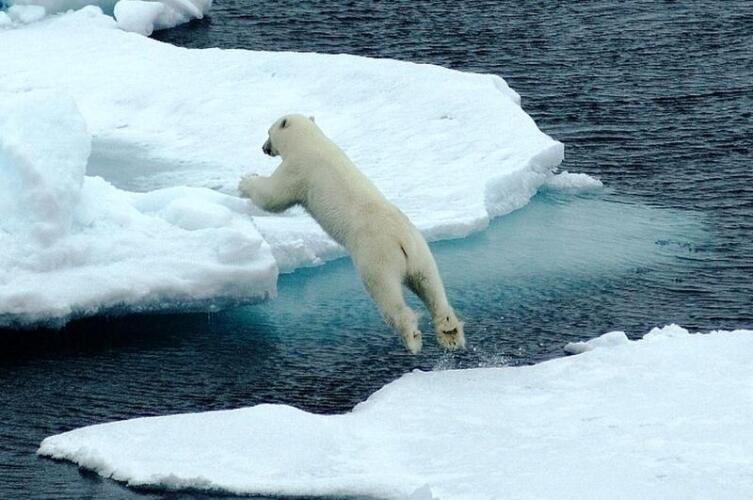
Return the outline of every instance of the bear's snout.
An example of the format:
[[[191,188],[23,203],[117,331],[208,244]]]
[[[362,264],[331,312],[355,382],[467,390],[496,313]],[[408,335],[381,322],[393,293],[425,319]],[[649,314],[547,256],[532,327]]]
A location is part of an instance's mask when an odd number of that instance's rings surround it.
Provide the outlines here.
[[[264,143],[262,147],[262,150],[264,154],[271,156],[273,156],[272,153],[271,148],[271,144],[269,139],[267,139]]]

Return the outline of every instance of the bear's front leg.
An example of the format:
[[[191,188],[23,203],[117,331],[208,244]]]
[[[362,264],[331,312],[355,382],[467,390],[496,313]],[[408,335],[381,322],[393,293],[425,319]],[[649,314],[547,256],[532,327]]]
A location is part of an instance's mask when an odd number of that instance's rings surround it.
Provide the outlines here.
[[[238,190],[241,197],[248,198],[252,198],[252,194],[254,191],[253,183],[254,185],[254,180],[260,176],[257,174],[249,174],[242,177],[238,185]]]
[[[274,174],[269,177],[260,176],[256,174],[250,174],[241,178],[238,187],[239,192],[242,197],[250,198],[254,204],[263,210],[270,212],[281,212],[294,205],[297,201],[290,191],[289,187]]]

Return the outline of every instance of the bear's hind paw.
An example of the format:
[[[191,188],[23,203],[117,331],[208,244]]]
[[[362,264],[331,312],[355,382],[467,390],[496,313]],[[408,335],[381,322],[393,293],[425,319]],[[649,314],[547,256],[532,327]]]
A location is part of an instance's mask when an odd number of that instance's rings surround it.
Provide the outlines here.
[[[443,347],[450,350],[454,350],[465,347],[465,340],[463,328],[463,323],[452,317],[448,316],[435,323],[435,329],[438,343]]]
[[[422,334],[418,329],[402,333],[401,336],[402,341],[407,350],[412,354],[417,354],[421,351],[422,347]]]

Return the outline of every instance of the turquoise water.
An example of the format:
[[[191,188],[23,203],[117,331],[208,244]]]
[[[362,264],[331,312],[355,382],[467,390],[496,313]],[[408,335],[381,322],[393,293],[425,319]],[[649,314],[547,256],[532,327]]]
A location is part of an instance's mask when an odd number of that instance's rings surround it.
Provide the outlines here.
[[[630,289],[636,295],[641,295],[641,287],[650,287],[655,276],[685,265],[685,258],[703,253],[708,237],[700,213],[656,209],[602,198],[551,194],[538,195],[528,206],[494,222],[489,230],[462,240],[438,242],[431,245],[453,304],[467,324],[469,351],[449,356],[457,366],[476,366],[495,362],[501,354],[511,361],[533,362],[561,352],[561,346],[573,338],[588,337],[607,329],[634,326],[625,322],[624,303],[613,313],[620,317],[619,324],[597,316],[609,314],[611,295]],[[362,288],[349,260],[344,258],[319,269],[300,270],[281,279],[278,298],[266,304],[237,310],[227,314],[242,323],[254,324],[275,337],[275,343],[298,349],[299,340],[315,342],[311,350],[321,349],[320,343],[337,343],[361,360],[404,354],[398,341],[389,334]],[[421,324],[428,335],[424,345],[429,358],[444,357],[432,340],[428,316]],[[580,315],[593,316],[580,327],[571,318]],[[412,306],[418,311],[424,310],[416,298],[408,294]],[[651,321],[668,321],[681,318],[657,317]],[[527,346],[523,338],[535,339],[535,345]],[[594,299],[599,297],[600,306],[594,308]],[[432,366],[417,360],[423,368]],[[633,304],[642,308],[651,304]],[[544,336],[528,334],[532,330]],[[662,309],[658,303],[651,308]]]

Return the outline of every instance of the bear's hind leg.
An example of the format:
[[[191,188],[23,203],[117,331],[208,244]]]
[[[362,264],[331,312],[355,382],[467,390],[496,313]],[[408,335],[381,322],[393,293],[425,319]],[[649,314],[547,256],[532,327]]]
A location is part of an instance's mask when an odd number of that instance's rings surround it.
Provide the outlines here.
[[[425,265],[423,270],[415,271],[408,275],[406,282],[407,286],[423,301],[432,316],[432,322],[438,343],[444,348],[452,350],[465,347],[465,341],[463,323],[457,318],[453,309],[448,303],[442,282],[432,257],[429,254],[430,264]]]
[[[397,330],[406,349],[413,354],[417,354],[422,349],[422,335],[418,327],[418,318],[416,314],[405,302],[403,297],[401,280],[398,276],[391,273],[385,274],[377,272],[371,272],[367,269],[360,273],[364,285],[385,319],[391,326]]]

